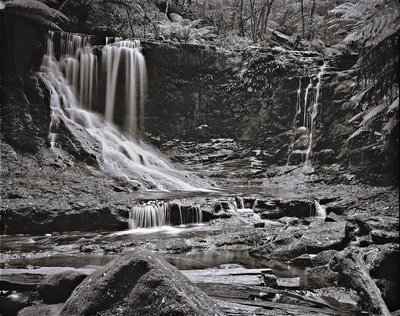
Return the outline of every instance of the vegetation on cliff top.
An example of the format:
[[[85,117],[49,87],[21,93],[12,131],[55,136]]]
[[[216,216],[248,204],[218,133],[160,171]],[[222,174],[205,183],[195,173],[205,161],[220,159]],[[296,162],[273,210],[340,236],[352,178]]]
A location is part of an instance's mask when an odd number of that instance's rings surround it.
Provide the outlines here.
[[[198,43],[211,42],[220,46],[227,46],[232,48],[252,45],[271,46],[280,45],[292,48],[317,50],[328,55],[356,51],[360,48],[373,45],[399,30],[400,26],[400,3],[395,0],[324,0],[320,1],[310,0],[287,1],[282,0],[108,0],[10,0],[1,2],[0,11],[4,10],[36,21],[51,28],[58,28],[57,24],[67,31],[86,33],[101,32],[107,36],[165,39],[187,43]]]

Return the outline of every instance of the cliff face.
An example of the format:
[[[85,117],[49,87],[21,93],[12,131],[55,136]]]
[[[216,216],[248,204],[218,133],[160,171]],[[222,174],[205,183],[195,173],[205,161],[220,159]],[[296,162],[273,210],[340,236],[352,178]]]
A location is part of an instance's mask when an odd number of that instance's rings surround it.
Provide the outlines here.
[[[398,87],[399,75],[399,59],[398,54],[399,32],[387,38],[375,47],[361,54],[356,64],[350,70],[332,72],[327,79],[327,84],[323,90],[322,107],[325,111],[321,116],[319,130],[320,134],[316,146],[317,151],[328,146],[334,150],[342,164],[348,167],[351,171],[370,182],[384,184],[398,181],[399,147],[399,132],[398,128],[399,118],[399,91]]]
[[[326,164],[338,162],[371,183],[386,184],[396,182],[398,173],[398,59],[397,52],[399,35],[395,34],[360,56],[340,56],[323,60],[321,55],[310,52],[287,51],[282,49],[263,49],[252,47],[237,51],[226,51],[209,46],[175,44],[167,42],[142,42],[148,73],[145,130],[153,136],[160,136],[161,144],[175,138],[207,142],[213,138],[231,138],[241,143],[241,149],[262,150],[264,154],[262,158],[267,165],[284,165],[295,148],[306,148],[307,144],[302,145],[301,126],[306,125],[309,131],[312,107],[316,100],[318,76],[324,63],[325,69],[320,78],[320,85],[316,116],[314,122],[310,159],[315,163]],[[2,78],[1,133],[2,140],[19,150],[35,153],[42,147],[49,147],[48,134],[50,121],[49,92],[37,75],[9,76]],[[79,143],[68,128],[60,128],[58,137],[64,149],[78,160],[96,165],[96,154],[85,149],[90,147]]]
[[[207,141],[212,138],[227,137],[241,141],[246,147],[265,151],[264,159],[269,164],[285,164],[296,140],[296,129],[304,124],[310,126],[310,119],[301,122],[305,112],[307,116],[311,114],[316,95],[317,75],[322,64],[327,64],[322,75],[310,157],[314,162],[325,163],[339,162],[367,181],[383,184],[396,182],[398,173],[398,58],[398,33],[358,56],[339,56],[323,59],[321,55],[305,52],[294,52],[275,49],[244,49],[239,52],[225,52],[209,47],[160,43],[143,43],[143,49],[148,65],[149,88],[146,109],[146,131],[161,137],[163,142],[176,138]],[[306,89],[310,83],[312,88]]]
[[[268,150],[269,163],[281,164],[286,162],[292,136],[292,126],[298,103],[298,90],[300,85],[304,88],[317,73],[323,61],[319,54],[308,52],[292,52],[283,50],[251,48],[236,52],[226,52],[211,47],[150,43],[143,43],[143,50],[148,66],[149,87],[146,108],[146,130],[154,135],[163,135],[170,139],[174,137],[204,141],[220,137],[234,138],[247,144],[246,146]]]
[[[1,138],[7,143],[21,151],[35,153],[42,147],[48,146],[47,138],[50,121],[50,97],[49,92],[41,81],[39,77],[35,75],[23,75],[21,76],[11,76],[3,77],[0,86],[0,91],[2,98],[0,111],[1,115]]]

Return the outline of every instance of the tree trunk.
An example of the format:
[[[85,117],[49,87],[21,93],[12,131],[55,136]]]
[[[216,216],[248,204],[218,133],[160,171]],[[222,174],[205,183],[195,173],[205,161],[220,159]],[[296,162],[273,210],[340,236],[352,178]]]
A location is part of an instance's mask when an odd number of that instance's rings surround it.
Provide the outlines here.
[[[240,34],[243,38],[245,35],[244,29],[243,12],[243,1],[245,0],[240,0],[240,15],[239,20],[240,18],[239,24]]]
[[[131,37],[132,37],[136,36],[134,35],[134,31],[132,23],[130,18],[130,14],[127,6],[125,6],[126,13],[128,22],[130,27],[131,33]]]
[[[314,31],[313,22],[315,10],[316,4],[316,0],[313,0],[312,3],[310,14],[310,28],[308,38],[308,40],[312,40],[314,36]]]
[[[263,19],[262,28],[262,34],[264,34],[266,33],[269,17],[270,14],[272,9],[272,6],[275,0],[268,0],[267,11],[266,11]]]
[[[304,9],[304,4],[303,0],[300,0],[301,4],[301,8],[302,22],[302,37],[304,40],[305,36],[305,24]]]
[[[391,315],[382,297],[380,290],[370,276],[362,259],[362,255],[358,249],[349,247],[345,250],[337,253],[330,263],[330,269],[339,273],[339,281],[343,283],[347,287],[353,288],[361,296],[364,307],[368,309],[370,315],[378,315],[389,316]]]

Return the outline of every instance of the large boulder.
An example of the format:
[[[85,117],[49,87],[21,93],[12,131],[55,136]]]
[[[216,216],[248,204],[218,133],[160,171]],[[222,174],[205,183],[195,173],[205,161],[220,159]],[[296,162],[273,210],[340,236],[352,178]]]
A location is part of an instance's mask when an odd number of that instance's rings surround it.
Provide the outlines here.
[[[77,271],[72,270],[54,274],[49,276],[44,279],[37,285],[37,289],[39,294],[45,303],[56,303],[65,302],[71,294],[76,287],[85,279],[87,275]]]
[[[212,299],[195,286],[174,267],[169,264],[163,259],[150,252],[142,251],[140,253],[130,252],[114,260],[85,279],[75,290],[66,303],[61,313],[64,316],[69,315],[73,316],[86,315],[150,315],[154,316],[161,315],[223,315],[223,313]]]

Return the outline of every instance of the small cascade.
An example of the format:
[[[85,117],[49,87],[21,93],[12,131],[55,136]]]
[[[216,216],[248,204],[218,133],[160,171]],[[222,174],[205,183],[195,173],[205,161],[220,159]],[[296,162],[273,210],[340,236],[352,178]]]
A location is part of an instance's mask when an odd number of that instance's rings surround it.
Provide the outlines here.
[[[138,139],[138,135],[128,136],[123,134],[110,122],[105,121],[102,116],[89,111],[94,100],[97,82],[95,78],[99,74],[96,60],[88,41],[78,35],[61,36],[61,56],[57,60],[54,53],[54,32],[49,32],[47,43],[47,52],[44,56],[41,68],[41,77],[50,91],[51,121],[49,128],[49,141],[51,149],[57,148],[57,128],[62,120],[68,127],[78,131],[85,130],[98,144],[101,151],[101,167],[112,174],[126,179],[146,188],[191,190],[198,190],[199,185],[198,180],[186,177],[176,170],[155,150]],[[136,130],[136,122],[134,118],[135,100],[135,91],[139,88],[141,120],[143,119],[143,102],[146,82],[144,59],[138,49],[139,42],[110,43],[116,47],[106,47],[106,60],[112,60],[107,65],[108,93],[112,92],[113,86],[117,84],[114,74],[120,70],[121,65],[114,60],[118,54],[125,56],[129,63],[125,65],[125,79],[129,83],[126,87],[126,98],[133,102],[129,103],[130,110],[131,130]],[[86,136],[82,136],[82,146],[89,146]],[[109,96],[110,102],[114,99]],[[77,138],[81,134],[77,133]],[[143,124],[139,127],[143,128]]]
[[[244,202],[242,197],[237,197],[235,200],[237,204],[237,209],[244,209]]]
[[[129,229],[157,227],[164,226],[170,223],[170,210],[169,205],[161,202],[156,203],[148,203],[143,205],[139,205],[133,206],[129,214],[128,225],[129,223]]]
[[[202,223],[202,212],[199,206],[184,207],[178,204],[170,204],[159,201],[157,202],[149,201],[151,202],[136,205],[131,208],[128,221],[129,229],[159,227],[169,225],[176,225],[197,224]]]
[[[320,204],[319,201],[315,200],[314,199],[315,213],[315,217],[325,218],[326,216],[326,208],[325,206]]]
[[[259,215],[255,213],[254,212],[258,202],[256,198],[252,203],[252,205],[248,205],[251,203],[251,199],[249,202],[247,199],[246,204],[242,197],[235,197],[234,204],[235,208],[238,213],[242,213],[250,217],[252,217],[258,219],[259,219]]]
[[[314,79],[310,77],[310,81],[304,92],[304,103],[302,108],[301,104],[301,88],[300,83],[297,93],[296,111],[293,122],[293,129],[294,131],[288,155],[287,164],[299,164],[303,163],[304,166],[308,165],[313,143],[313,136],[315,128],[315,120],[318,113],[318,109],[320,93],[320,89],[322,82],[322,77],[324,73],[326,65],[324,63],[321,67],[319,72]],[[298,120],[298,116],[302,113],[302,119]],[[314,94],[310,96],[311,88]],[[310,105],[310,99],[312,100]]]

